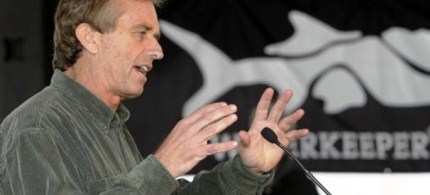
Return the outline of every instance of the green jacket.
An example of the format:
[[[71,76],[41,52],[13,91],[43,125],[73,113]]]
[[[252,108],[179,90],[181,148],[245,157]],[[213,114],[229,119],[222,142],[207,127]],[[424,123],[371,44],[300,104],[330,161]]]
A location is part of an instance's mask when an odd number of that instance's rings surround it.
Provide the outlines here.
[[[263,187],[273,178],[273,173],[260,176],[255,175],[245,168],[238,157],[218,165],[211,171],[203,171],[195,176],[193,182],[174,179],[153,155],[143,159],[131,135],[125,125],[130,113],[122,104],[115,112],[95,96],[59,70],[55,70],[50,85],[17,108],[3,121],[0,127],[0,194],[68,194],[152,194],[156,195],[171,194],[261,194]]]

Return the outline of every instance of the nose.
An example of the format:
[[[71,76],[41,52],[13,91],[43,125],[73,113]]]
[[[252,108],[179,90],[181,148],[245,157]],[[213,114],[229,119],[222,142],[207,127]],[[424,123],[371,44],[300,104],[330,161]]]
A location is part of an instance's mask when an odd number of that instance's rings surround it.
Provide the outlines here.
[[[149,49],[148,53],[146,54],[153,60],[161,60],[164,56],[163,51],[161,45],[157,42],[159,41],[154,41],[154,42]]]

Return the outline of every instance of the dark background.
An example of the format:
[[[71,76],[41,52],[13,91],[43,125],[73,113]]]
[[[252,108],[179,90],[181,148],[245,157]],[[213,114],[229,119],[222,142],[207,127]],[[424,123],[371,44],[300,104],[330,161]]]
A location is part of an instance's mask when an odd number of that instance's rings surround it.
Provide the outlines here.
[[[430,28],[430,4],[426,1],[376,0],[304,0],[276,1],[256,0],[252,1],[242,0],[233,1],[229,0],[208,1],[190,0],[171,0],[159,13],[159,17],[179,25],[186,29],[197,33],[225,52],[233,60],[253,57],[264,56],[262,48],[268,44],[284,40],[294,32],[286,19],[285,13],[294,9],[303,11],[340,30],[360,30],[366,35],[377,35],[392,26],[399,26],[412,30],[420,28]],[[26,99],[48,85],[51,75],[53,16],[58,0],[1,0],[0,8],[0,120]],[[155,69],[150,73],[145,92],[141,97],[125,102],[133,114],[128,125],[141,151],[144,156],[154,151],[170,130],[181,117],[182,104],[202,85],[202,77],[193,59],[180,48],[164,37],[160,41],[165,53],[165,59],[155,64]],[[315,129],[351,129],[361,131],[370,129],[395,131],[406,129],[424,129],[428,126],[429,106],[418,109],[400,109],[384,107],[369,96],[369,103],[364,108],[353,110],[334,116],[324,115],[321,101],[309,97],[304,105],[305,110],[311,110],[299,125]],[[429,171],[428,161],[394,163],[381,161],[308,161],[304,163],[313,170],[328,171],[365,171],[378,172],[389,166],[394,171],[415,171],[418,166],[420,171]],[[239,86],[226,93],[220,100],[237,104],[240,110],[240,120],[231,128],[236,129],[245,129],[249,122],[249,116],[261,93],[268,86],[260,85]],[[209,156],[208,163],[197,166],[196,170],[213,166],[213,159]],[[330,167],[320,167],[321,163],[336,165]],[[376,121],[395,121],[386,123],[373,123]],[[238,46],[231,46],[231,42],[239,42]],[[421,122],[407,123],[416,120]],[[253,47],[248,47],[252,43]]]
[[[268,44],[284,40],[294,32],[291,26],[287,21],[285,13],[291,10],[300,10],[340,30],[360,30],[365,35],[379,36],[381,32],[393,26],[398,26],[413,30],[421,28],[430,29],[430,2],[423,0],[408,1],[398,0],[288,0],[269,1],[265,0],[171,0],[159,13],[159,17],[197,33],[217,47],[223,50],[231,59],[236,60],[251,57],[265,56],[262,48]],[[17,106],[48,84],[51,76],[53,16],[58,0],[1,0],[0,8],[0,121]],[[182,104],[202,85],[202,77],[193,59],[180,48],[163,36],[160,41],[164,49],[165,59],[155,64],[155,68],[149,75],[149,80],[142,96],[124,103],[130,108],[132,114],[128,125],[144,157],[153,152],[171,129],[181,117]],[[310,111],[299,125],[315,129],[349,129],[358,131],[373,130],[399,131],[407,129],[425,129],[429,126],[430,106],[414,109],[401,109],[385,107],[368,95],[368,104],[363,108],[350,110],[335,116],[325,115],[322,110],[322,102],[309,96],[303,107]],[[396,172],[430,171],[429,161],[353,161],[308,160],[303,162],[310,170],[337,172],[381,172],[387,167]],[[239,86],[226,93],[220,100],[237,104],[240,110],[240,120],[231,129],[245,129],[249,121],[249,116],[261,93],[268,86],[260,85]],[[308,185],[302,174],[294,167],[297,165],[284,158],[276,182],[289,183],[293,186]],[[215,164],[213,157],[208,157],[207,161],[197,166],[193,171],[210,168]],[[284,185],[273,185],[275,190],[282,190]],[[231,46],[231,42],[239,42],[239,45]],[[277,30],[271,30],[274,25]]]

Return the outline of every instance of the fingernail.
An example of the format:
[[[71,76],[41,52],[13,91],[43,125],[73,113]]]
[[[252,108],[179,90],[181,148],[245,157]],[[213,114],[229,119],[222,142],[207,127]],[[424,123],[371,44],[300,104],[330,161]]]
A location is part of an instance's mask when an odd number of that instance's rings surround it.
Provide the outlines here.
[[[234,114],[230,116],[232,118],[230,119],[236,120],[237,119],[237,115]]]
[[[236,111],[237,109],[238,108],[234,105],[232,104],[229,106],[231,110]]]

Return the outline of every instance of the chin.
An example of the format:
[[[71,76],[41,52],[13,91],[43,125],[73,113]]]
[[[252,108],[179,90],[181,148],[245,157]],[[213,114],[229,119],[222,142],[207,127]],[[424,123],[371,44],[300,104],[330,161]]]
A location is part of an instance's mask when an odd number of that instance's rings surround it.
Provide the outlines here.
[[[144,92],[143,88],[140,90],[136,90],[131,92],[131,91],[123,96],[125,100],[126,99],[131,99],[136,98],[143,94],[143,90]]]
[[[139,92],[131,95],[130,98],[135,98],[141,96],[143,94],[143,90],[142,90]]]

